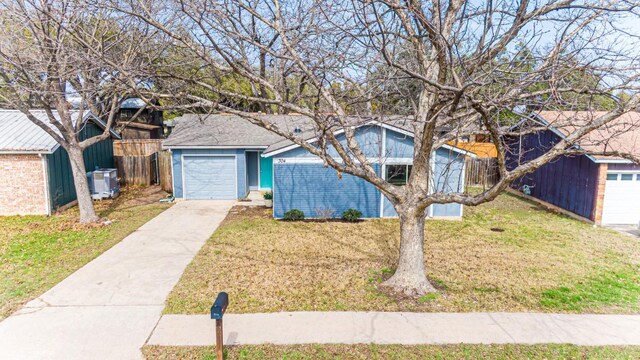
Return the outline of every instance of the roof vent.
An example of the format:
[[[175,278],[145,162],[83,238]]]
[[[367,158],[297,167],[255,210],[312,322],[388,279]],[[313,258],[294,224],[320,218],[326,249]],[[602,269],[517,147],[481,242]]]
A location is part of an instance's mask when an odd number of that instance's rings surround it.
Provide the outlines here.
[[[294,129],[294,133],[298,134],[302,133],[302,131],[299,127],[295,127]]]

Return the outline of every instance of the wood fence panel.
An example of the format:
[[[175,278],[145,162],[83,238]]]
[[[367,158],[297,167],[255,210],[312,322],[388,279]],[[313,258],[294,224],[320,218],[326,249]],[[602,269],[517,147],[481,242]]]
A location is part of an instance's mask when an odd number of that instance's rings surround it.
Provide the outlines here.
[[[114,158],[121,185],[141,185],[148,186],[156,183],[155,179],[156,167],[154,158],[154,155],[149,156],[114,156]]]
[[[499,179],[499,175],[497,165],[497,158],[473,158],[467,157],[465,167],[466,168],[465,177],[466,186],[493,186]]]
[[[163,190],[171,193],[173,192],[172,179],[171,164],[172,160],[172,156],[171,152],[167,151],[162,151],[157,153],[158,155],[158,165],[159,181],[161,186]]]
[[[118,174],[122,185],[139,185],[146,186],[160,184],[163,190],[172,193],[171,153],[167,151],[162,151],[162,140],[156,139],[136,139],[134,140],[119,140],[113,142],[114,156],[115,165],[118,170]]]
[[[113,143],[114,156],[147,156],[162,151],[162,139],[133,139],[131,140],[115,140]]]

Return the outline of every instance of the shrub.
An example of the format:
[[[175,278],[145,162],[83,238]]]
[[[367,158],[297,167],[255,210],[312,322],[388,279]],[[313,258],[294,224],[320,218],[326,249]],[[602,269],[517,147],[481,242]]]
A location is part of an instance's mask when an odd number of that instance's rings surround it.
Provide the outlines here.
[[[362,213],[359,211],[355,209],[348,209],[342,213],[342,219],[346,221],[352,222],[356,222],[362,217]]]
[[[317,218],[324,219],[326,219],[333,218],[335,213],[335,209],[329,208],[315,208],[314,210]]]
[[[272,192],[268,191],[270,192],[266,192],[263,194],[263,198],[266,200],[271,200],[273,199],[273,195]]]
[[[299,220],[303,220],[304,218],[304,212],[300,210],[296,209],[291,209],[293,210],[286,211],[283,218],[286,220],[290,220],[294,221]]]

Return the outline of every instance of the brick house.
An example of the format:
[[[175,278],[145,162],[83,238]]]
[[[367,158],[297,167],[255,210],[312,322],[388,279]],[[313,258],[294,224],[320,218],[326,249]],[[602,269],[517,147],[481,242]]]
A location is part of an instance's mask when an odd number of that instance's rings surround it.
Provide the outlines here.
[[[64,149],[49,134],[33,123],[21,112],[14,110],[0,110],[0,215],[49,215],[58,208],[74,202],[76,197],[68,155]],[[112,139],[119,136],[112,131],[112,138],[96,144],[85,150],[84,158],[87,171],[100,167],[113,167],[113,158]],[[90,114],[86,114],[82,120],[85,124],[80,133],[81,140],[101,134],[105,126],[103,122]],[[32,110],[32,114],[42,119],[47,119],[43,110]]]
[[[533,197],[569,211],[597,224],[612,224],[638,225],[640,221],[640,165],[619,157],[593,155],[604,152],[617,152],[631,154],[640,158],[640,113],[631,111],[603,128],[592,132],[579,141],[577,146],[585,150],[586,155],[562,156],[514,182],[513,187],[519,190],[527,189]],[[592,111],[541,111],[529,121],[547,129],[516,138],[506,139],[510,150],[507,156],[507,165],[512,168],[521,163],[525,163],[541,155],[581,124],[602,116],[606,112]]]

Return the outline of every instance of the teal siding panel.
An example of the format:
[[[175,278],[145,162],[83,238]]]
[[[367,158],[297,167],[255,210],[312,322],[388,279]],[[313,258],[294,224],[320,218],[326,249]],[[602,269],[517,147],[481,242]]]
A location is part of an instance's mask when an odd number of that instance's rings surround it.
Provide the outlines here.
[[[67,151],[61,146],[52,154],[47,155],[49,191],[52,209],[54,210],[76,199],[76,195],[72,172],[69,157]],[[91,146],[85,150],[83,156],[87,172],[98,168],[112,168],[114,163],[113,160],[113,148],[112,144],[113,140],[110,138]],[[80,132],[80,140],[99,135],[102,133],[102,129],[93,123],[89,121]]]
[[[52,209],[54,210],[76,199],[76,194],[68,155],[65,149],[59,147],[54,153],[47,156],[49,179],[49,190]]]
[[[113,149],[113,140],[110,138],[100,142],[91,146],[85,150],[83,155],[86,169],[88,172],[100,168],[114,168]],[[83,140],[96,136],[101,135],[103,131],[102,129],[93,123],[89,122],[83,129],[80,134],[80,139]]]

